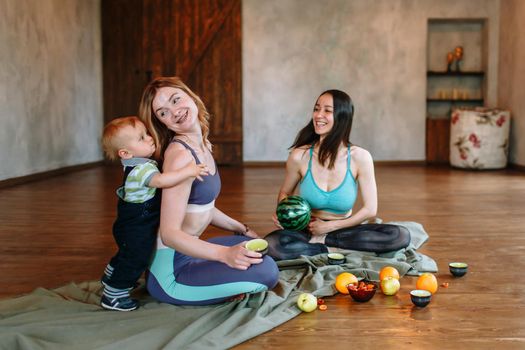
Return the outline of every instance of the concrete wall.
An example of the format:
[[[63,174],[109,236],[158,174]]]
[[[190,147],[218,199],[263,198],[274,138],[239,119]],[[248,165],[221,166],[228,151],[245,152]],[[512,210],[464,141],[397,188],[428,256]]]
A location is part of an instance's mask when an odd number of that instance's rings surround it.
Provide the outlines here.
[[[513,110],[510,162],[525,165],[525,143],[517,135],[525,135],[524,83],[518,78],[525,74],[524,37],[517,34],[524,32],[525,4],[520,0],[324,0],[243,0],[243,76],[244,160],[249,161],[281,161],[286,159],[287,149],[299,129],[309,120],[314,101],[323,89],[337,88],[347,91],[355,101],[356,111],[352,141],[370,150],[376,160],[424,160],[427,33],[428,18],[488,18],[487,102],[489,106],[498,105]],[[100,19],[100,0],[0,0],[0,140],[0,180],[101,160],[102,155],[98,140],[103,121]],[[502,18],[500,34],[500,10]]]
[[[102,112],[102,80],[101,59],[100,0],[0,0],[0,116],[2,123],[0,130],[0,180],[101,160],[102,156],[99,140],[103,121]]]
[[[499,0],[309,0],[243,0],[243,73],[244,161],[281,161],[286,159],[289,147],[299,129],[308,122],[315,100],[324,89],[333,88],[344,90],[353,98],[356,109],[351,141],[370,150],[376,160],[425,160],[426,77],[427,61],[427,24],[429,18],[488,18],[487,103],[490,107],[497,104],[498,49],[500,4]]]
[[[509,161],[525,167],[525,56],[525,1],[521,0],[503,0],[501,3],[501,24],[500,40],[499,83],[499,103],[502,108],[510,109],[512,116],[511,133],[509,146],[510,150]]]

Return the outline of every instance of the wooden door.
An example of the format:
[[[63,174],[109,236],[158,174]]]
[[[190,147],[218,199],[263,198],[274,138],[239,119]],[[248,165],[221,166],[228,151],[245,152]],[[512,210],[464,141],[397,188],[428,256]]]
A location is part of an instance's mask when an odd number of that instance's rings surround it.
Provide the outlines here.
[[[137,114],[142,91],[147,81],[142,66],[142,0],[105,0],[101,2],[102,32],[103,79],[104,121],[106,123],[117,117]]]
[[[104,69],[105,100],[118,95],[104,104],[106,119],[110,120],[116,116],[115,111],[137,110],[137,106],[143,87],[153,77],[178,75],[186,82],[188,86],[202,98],[212,117],[210,124],[210,139],[214,146],[214,154],[218,164],[238,164],[242,162],[241,38],[241,0],[135,0],[125,6],[136,6],[127,15],[117,13],[114,8],[123,6],[123,1],[106,0],[103,9],[103,25],[104,47],[109,46],[107,55],[117,59],[105,57],[104,65],[121,64],[113,69]],[[124,80],[133,91],[116,91],[118,84],[115,80]],[[114,43],[114,41],[125,40],[121,31],[129,29],[128,43]],[[118,99],[127,106],[114,106]]]

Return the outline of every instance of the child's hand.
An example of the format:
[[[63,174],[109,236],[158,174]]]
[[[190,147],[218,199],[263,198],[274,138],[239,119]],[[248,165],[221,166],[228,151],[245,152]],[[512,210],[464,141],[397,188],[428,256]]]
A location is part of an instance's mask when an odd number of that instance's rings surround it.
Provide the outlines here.
[[[209,174],[209,170],[206,164],[201,164],[194,164],[193,174],[199,181],[203,181],[202,175],[203,176],[208,176]]]

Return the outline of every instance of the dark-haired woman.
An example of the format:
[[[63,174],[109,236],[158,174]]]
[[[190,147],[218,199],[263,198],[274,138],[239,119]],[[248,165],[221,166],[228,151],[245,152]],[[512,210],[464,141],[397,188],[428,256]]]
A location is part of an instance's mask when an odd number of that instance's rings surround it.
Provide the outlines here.
[[[306,199],[312,208],[312,220],[303,232],[281,229],[273,232],[265,237],[270,243],[270,255],[279,260],[296,258],[301,255],[313,255],[329,252],[332,248],[367,251],[380,253],[405,248],[410,242],[410,234],[404,227],[386,224],[360,224],[368,219],[375,217],[377,210],[377,191],[374,172],[373,159],[368,151],[349,142],[354,110],[352,100],[346,93],[338,90],[327,90],[319,96],[314,106],[312,118],[298,134],[292,146],[286,165],[286,176],[278,196],[278,201],[295,193]],[[359,189],[362,199],[362,208],[354,208]]]

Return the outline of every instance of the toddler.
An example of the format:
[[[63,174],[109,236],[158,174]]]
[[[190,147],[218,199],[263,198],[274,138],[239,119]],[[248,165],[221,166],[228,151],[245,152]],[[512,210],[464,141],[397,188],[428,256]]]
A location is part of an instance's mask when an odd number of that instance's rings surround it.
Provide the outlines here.
[[[143,272],[147,267],[155,244],[160,217],[160,191],[156,191],[157,188],[165,188],[174,186],[187,179],[196,177],[202,181],[201,176],[208,175],[208,170],[205,165],[201,164],[190,163],[179,171],[162,173],[158,170],[156,162],[150,158],[156,150],[156,146],[143,123],[135,116],[116,118],[105,126],[102,137],[103,148],[108,158],[113,160],[120,158],[124,169],[124,176],[123,185],[117,189],[118,202],[117,217],[113,226],[113,233],[118,249],[117,253],[110,261],[106,267],[101,281],[104,286],[101,302],[102,307],[109,310],[128,311],[135,310],[139,305],[137,300],[130,298],[130,292]]]

